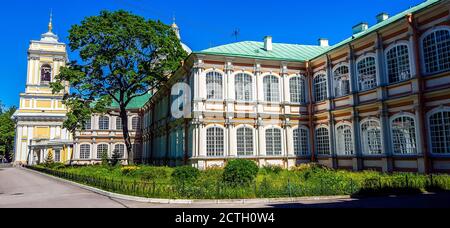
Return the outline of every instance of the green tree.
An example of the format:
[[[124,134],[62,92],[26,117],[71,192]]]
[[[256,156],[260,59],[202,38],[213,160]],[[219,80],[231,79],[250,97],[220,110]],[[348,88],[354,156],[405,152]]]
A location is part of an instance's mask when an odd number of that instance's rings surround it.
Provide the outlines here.
[[[73,132],[82,128],[88,116],[94,112],[110,113],[107,108],[113,100],[119,104],[119,116],[123,123],[127,123],[127,106],[133,99],[142,96],[155,89],[159,88],[180,65],[182,61],[187,55],[181,46],[180,42],[172,28],[159,21],[146,20],[145,18],[121,10],[114,12],[102,11],[99,16],[86,17],[79,25],[73,25],[69,32],[69,45],[72,52],[79,53],[81,62],[73,61],[66,67],[61,68],[60,74],[56,76],[56,82],[51,84],[54,93],[64,90],[64,85],[67,81],[71,87],[72,93],[64,96],[65,103],[69,110],[68,118],[64,125],[68,129]],[[123,124],[123,134],[130,164],[132,162],[132,147],[128,125]]]
[[[4,155],[6,159],[10,162],[12,161],[13,150],[14,146],[15,130],[15,124],[13,120],[12,121],[12,116],[15,112],[16,111],[16,107],[11,107],[7,109],[1,108],[3,109],[0,115],[0,155]]]

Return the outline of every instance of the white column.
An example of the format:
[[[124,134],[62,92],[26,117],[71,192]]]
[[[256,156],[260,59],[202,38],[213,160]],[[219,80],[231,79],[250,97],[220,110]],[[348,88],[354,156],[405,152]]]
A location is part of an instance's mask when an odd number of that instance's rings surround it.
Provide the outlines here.
[[[289,125],[285,127],[286,136],[287,154],[289,156],[295,156],[294,146],[293,135],[293,131],[291,126]]]
[[[199,153],[200,157],[207,157],[206,144],[206,129],[202,122],[201,124],[200,122],[199,129],[199,141],[198,139],[199,145]]]
[[[229,137],[229,141],[228,146],[229,144],[228,152],[229,150],[229,156],[232,157],[237,157],[237,150],[236,133],[236,127],[232,124],[231,123],[228,127]]]

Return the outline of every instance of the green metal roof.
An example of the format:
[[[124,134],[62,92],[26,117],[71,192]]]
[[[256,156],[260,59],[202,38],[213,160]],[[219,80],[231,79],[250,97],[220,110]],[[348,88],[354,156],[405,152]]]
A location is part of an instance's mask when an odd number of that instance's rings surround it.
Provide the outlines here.
[[[293,61],[306,61],[314,59],[331,51],[351,42],[352,41],[365,36],[377,30],[393,23],[403,18],[410,13],[415,13],[436,4],[443,0],[428,0],[420,4],[402,12],[382,22],[376,24],[365,31],[358,33],[343,41],[330,47],[324,47],[309,45],[301,45],[291,44],[273,43],[273,51],[266,51],[264,48],[264,42],[259,42],[247,41],[234,43],[215,47],[193,53],[198,54],[202,54],[217,55],[235,57],[241,57],[270,60]]]
[[[143,107],[148,101],[152,96],[150,93],[147,93],[147,94],[137,97],[131,100],[132,101],[128,104],[127,109],[139,109]],[[110,108],[115,109],[119,108],[119,104],[114,100],[113,101],[111,104]]]
[[[273,50],[267,52],[264,48],[264,43],[262,42],[244,41],[215,47],[198,52],[194,52],[198,54],[221,55],[226,56],[239,57],[243,57],[261,59],[270,60],[293,61],[305,61],[329,49],[329,47],[324,47],[308,45],[285,44],[279,43],[273,43]]]

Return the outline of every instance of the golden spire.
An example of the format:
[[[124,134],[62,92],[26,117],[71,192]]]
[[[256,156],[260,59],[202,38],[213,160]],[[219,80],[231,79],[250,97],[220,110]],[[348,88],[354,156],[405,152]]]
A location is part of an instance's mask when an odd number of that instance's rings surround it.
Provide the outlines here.
[[[52,21],[52,11],[51,9],[50,16],[50,20],[48,26],[48,31],[51,32],[52,32],[53,28]]]

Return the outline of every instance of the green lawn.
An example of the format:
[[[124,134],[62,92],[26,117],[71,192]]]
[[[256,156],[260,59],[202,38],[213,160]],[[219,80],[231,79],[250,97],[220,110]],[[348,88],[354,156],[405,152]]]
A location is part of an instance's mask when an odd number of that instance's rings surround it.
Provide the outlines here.
[[[309,164],[300,166],[291,171],[274,168],[267,168],[261,169],[253,183],[234,186],[229,186],[222,181],[223,169],[212,169],[200,172],[199,177],[192,181],[182,182],[174,181],[171,176],[175,168],[163,167],[139,166],[118,167],[100,166],[71,167],[54,165],[50,167],[40,166],[30,167],[36,170],[106,190],[124,194],[154,198],[213,199],[269,198],[313,196],[348,195],[377,195],[417,193],[426,191],[445,190],[450,190],[450,175],[436,175],[430,176],[408,173],[401,173],[387,174],[369,171],[355,172],[333,170]]]

